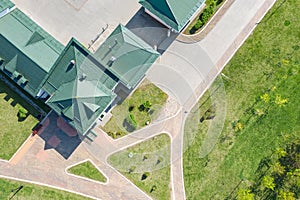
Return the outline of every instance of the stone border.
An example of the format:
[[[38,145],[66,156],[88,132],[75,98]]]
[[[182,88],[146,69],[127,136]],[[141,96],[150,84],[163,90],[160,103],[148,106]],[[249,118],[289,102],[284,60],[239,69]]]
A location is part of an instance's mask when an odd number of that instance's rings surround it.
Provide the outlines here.
[[[178,41],[185,43],[193,43],[198,42],[205,38],[206,36],[214,27],[224,15],[226,12],[235,1],[236,0],[226,0],[217,11],[210,19],[206,24],[204,27],[202,27],[200,31],[192,35],[184,34],[182,33],[189,27],[189,23],[188,25],[176,39]]]

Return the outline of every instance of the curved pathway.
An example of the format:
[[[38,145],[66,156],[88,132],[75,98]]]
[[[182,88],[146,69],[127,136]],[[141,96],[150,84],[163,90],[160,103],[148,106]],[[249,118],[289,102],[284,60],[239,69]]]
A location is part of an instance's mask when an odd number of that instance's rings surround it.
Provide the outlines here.
[[[170,77],[167,69],[163,74],[158,75],[158,66],[151,69],[147,76],[156,83],[162,83],[163,88],[168,88],[167,93],[179,98],[179,102],[182,106],[174,116],[150,125],[145,128],[118,140],[113,140],[99,129],[94,129],[99,135],[92,144],[83,143],[74,151],[71,157],[66,160],[55,151],[50,149],[44,150],[44,141],[37,135],[30,147],[26,146],[26,152],[22,152],[22,148],[18,153],[22,153],[15,162],[0,161],[0,177],[22,180],[70,191],[96,199],[150,199],[150,197],[134,185],[112,167],[106,163],[106,159],[111,153],[125,148],[162,132],[167,132],[172,136],[171,149],[171,168],[172,190],[172,199],[180,200],[185,199],[185,195],[182,160],[183,134],[183,129],[186,116],[207,88],[240,46],[253,30],[257,24],[267,11],[274,4],[275,0],[235,0],[228,10],[206,37],[201,42],[186,45],[196,45],[199,47],[181,45],[179,41],[175,41],[168,49],[169,52],[179,52],[192,65],[184,66],[176,66],[177,63],[171,62],[168,57],[163,55],[161,60],[167,65],[172,64],[172,71],[177,71],[183,78],[182,80],[190,87],[192,92],[188,94],[181,93],[180,84],[174,87],[174,77]],[[64,170],[69,166],[79,162],[88,158],[91,159],[104,174],[108,179],[108,183],[102,184],[68,175]],[[188,50],[200,47],[205,54],[203,58],[210,60],[207,66],[199,61],[200,54]],[[196,74],[187,74],[192,70],[197,70],[197,80],[190,78]]]

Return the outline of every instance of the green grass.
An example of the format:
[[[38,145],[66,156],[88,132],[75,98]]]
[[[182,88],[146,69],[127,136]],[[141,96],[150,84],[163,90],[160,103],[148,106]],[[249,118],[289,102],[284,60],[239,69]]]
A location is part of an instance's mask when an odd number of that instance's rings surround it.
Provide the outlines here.
[[[31,133],[32,129],[39,121],[34,117],[39,113],[35,110],[25,101],[13,91],[4,83],[0,80],[0,141],[0,158],[6,160],[10,159],[17,150],[28,137]],[[28,111],[29,115],[23,121],[18,118],[18,110],[23,107]]]
[[[84,177],[98,181],[102,182],[106,182],[107,180],[105,176],[89,161],[87,161],[72,167],[68,169],[68,172],[76,175]]]
[[[170,140],[169,136],[165,134],[161,134],[120,152],[116,153],[109,157],[108,162],[124,175],[136,185],[152,197],[152,198],[162,200],[170,199],[170,191],[169,187],[170,181]],[[149,171],[150,175],[145,180],[141,180],[142,174]],[[156,190],[151,192],[152,186],[156,186]],[[131,153],[132,157],[129,156]]]
[[[90,199],[85,197],[74,194],[68,192],[50,188],[42,186],[32,184],[4,179],[0,179],[0,199],[9,199],[15,193],[11,190],[15,190],[21,186],[23,186],[23,187],[12,199],[18,200],[23,199],[30,199],[34,200],[38,199],[49,200],[57,199],[64,200],[79,200]]]
[[[168,97],[165,93],[156,86],[148,81],[146,79],[134,92],[131,96],[125,99],[121,104],[116,106],[112,111],[112,117],[106,124],[103,128],[108,134],[114,138],[118,138],[123,136],[134,130],[128,130],[124,124],[124,120],[130,116],[133,116],[135,121],[137,125],[136,129],[139,129],[145,126],[147,122],[150,122],[155,119],[158,115],[161,109],[164,105]],[[139,106],[148,101],[152,104],[150,112],[140,111]],[[131,106],[132,110],[129,110]]]
[[[199,123],[199,119],[203,114],[213,103],[212,99],[213,95],[218,95],[218,91],[211,94],[207,93],[202,97],[199,103],[194,109],[194,114],[190,115],[185,128],[185,144],[188,148],[184,155],[184,175],[187,199],[223,199],[227,198],[231,199],[239,188],[246,187],[256,180],[258,175],[257,168],[262,159],[269,156],[278,147],[284,147],[286,143],[290,142],[299,137],[300,126],[299,121],[299,106],[300,92],[299,88],[300,78],[299,74],[300,58],[300,14],[298,10],[300,2],[295,0],[287,1],[279,0],[233,58],[222,72],[231,79],[223,79],[226,92],[226,115],[224,127],[214,149],[204,158],[199,158],[199,153],[209,127],[215,119],[209,120]],[[279,99],[287,99],[287,103],[280,106]],[[263,95],[269,96],[270,101],[264,102]],[[219,78],[212,87],[216,88],[220,83]],[[236,127],[240,122],[240,130]],[[217,104],[217,110],[221,108]]]

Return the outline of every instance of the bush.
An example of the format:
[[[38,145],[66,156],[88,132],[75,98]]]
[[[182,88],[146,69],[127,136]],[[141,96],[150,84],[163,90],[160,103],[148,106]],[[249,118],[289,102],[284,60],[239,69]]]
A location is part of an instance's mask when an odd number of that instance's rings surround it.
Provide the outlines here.
[[[130,105],[128,109],[129,112],[133,111],[135,107],[134,105]]]
[[[129,173],[131,173],[135,171],[136,167],[137,166],[131,166],[129,169]]]
[[[207,22],[210,18],[214,12],[215,6],[214,4],[211,5],[205,8],[199,18],[202,22],[203,24],[207,23]]]
[[[149,158],[149,154],[145,154],[143,158],[143,161]]]
[[[149,172],[145,172],[145,174],[144,172],[141,178],[141,180],[144,180],[151,175],[150,174]]]
[[[190,31],[191,34],[195,33],[198,30],[204,26],[213,14],[216,7],[216,2],[214,1],[212,1],[203,11],[200,15],[196,23],[192,28]]]
[[[196,29],[197,30],[201,28],[204,24],[199,18],[196,23],[193,27],[193,29]]]
[[[157,188],[156,185],[153,185],[150,191],[150,193],[154,192]]]
[[[148,112],[152,106],[151,102],[147,100],[147,101],[142,104],[139,106],[139,110],[142,111]]]
[[[27,114],[27,110],[22,107],[21,107],[18,112],[18,116],[21,118],[26,118]]]

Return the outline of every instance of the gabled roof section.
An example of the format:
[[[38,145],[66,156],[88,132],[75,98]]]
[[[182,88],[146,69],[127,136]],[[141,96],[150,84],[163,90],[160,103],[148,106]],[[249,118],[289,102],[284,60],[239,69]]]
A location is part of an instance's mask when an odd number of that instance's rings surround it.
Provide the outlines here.
[[[15,5],[9,0],[1,0],[0,3],[0,13],[6,9],[11,8]]]
[[[39,32],[35,31],[31,36],[29,40],[28,41],[25,46],[31,45],[41,41],[45,39]]]
[[[117,84],[118,80],[115,76],[104,68],[97,60],[93,58],[92,54],[73,38],[67,46],[57,61],[52,71],[43,88],[47,93],[51,94],[51,96],[47,103],[52,109],[63,116],[80,134],[84,135],[88,129],[92,126],[95,121],[100,115],[111,103],[115,98],[116,95],[111,91]]]
[[[124,26],[120,24],[111,34],[101,46],[97,50],[94,55],[97,60],[108,70],[110,71],[117,77],[130,89],[134,88],[144,76],[147,71],[160,55],[158,52]]]
[[[2,17],[0,17],[0,56],[5,62],[0,66],[0,70],[2,70],[26,91],[33,96],[36,96],[48,76],[50,70],[62,51],[63,50],[63,46],[31,20],[18,9],[15,9]],[[18,77],[14,75],[19,74]]]
[[[169,26],[178,32],[180,32],[185,26],[189,21],[190,19],[194,14],[201,6],[205,1],[206,0],[140,0],[139,2],[141,5],[152,13]]]
[[[55,39],[49,34],[40,27],[27,16],[22,12],[18,9],[14,9],[14,10],[4,16],[0,18],[0,34],[13,44],[17,48],[25,55],[38,65],[42,69],[46,72],[49,72],[54,63],[62,51],[64,46]]]

